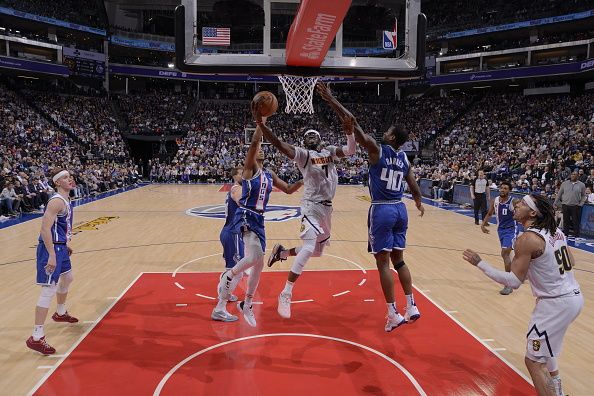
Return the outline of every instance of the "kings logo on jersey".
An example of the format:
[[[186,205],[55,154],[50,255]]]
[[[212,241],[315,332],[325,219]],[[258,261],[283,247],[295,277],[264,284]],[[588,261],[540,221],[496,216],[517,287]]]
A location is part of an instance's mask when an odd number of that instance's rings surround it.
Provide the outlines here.
[[[300,218],[301,216],[301,212],[300,207],[296,206],[268,205],[265,215],[265,220],[273,222],[282,222]],[[216,205],[208,205],[196,207],[187,210],[186,214],[191,216],[218,219],[225,219],[225,204],[218,204]]]

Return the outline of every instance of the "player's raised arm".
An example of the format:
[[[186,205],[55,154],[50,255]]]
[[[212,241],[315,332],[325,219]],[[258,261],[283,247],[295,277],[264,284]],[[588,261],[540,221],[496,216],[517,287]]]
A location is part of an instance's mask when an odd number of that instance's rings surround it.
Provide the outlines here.
[[[283,180],[274,172],[269,170],[273,179],[273,185],[282,191],[287,194],[292,194],[298,190],[302,185],[303,187],[303,179],[300,180],[295,183],[289,184]]]
[[[256,158],[257,154],[260,149],[262,136],[262,130],[261,126],[264,126],[264,121],[257,107],[252,107],[252,112],[254,117],[257,121],[257,127],[252,137],[250,145],[244,161],[244,164],[242,176],[245,179],[249,179],[254,175],[257,162]]]
[[[295,150],[294,146],[280,140],[264,122],[261,113],[260,108],[262,104],[258,103],[254,104],[252,102],[252,114],[253,114],[257,124],[262,130],[264,137],[274,146],[281,152],[286,155],[289,159],[293,160],[295,157]]]
[[[356,118],[333,96],[331,91],[327,85],[322,83],[317,83],[316,89],[320,95],[333,109],[335,111],[341,122],[343,130],[347,138],[347,144],[341,147],[338,147],[336,151],[336,156],[340,158],[354,154],[356,150],[356,143],[354,133],[354,127],[356,123]]]

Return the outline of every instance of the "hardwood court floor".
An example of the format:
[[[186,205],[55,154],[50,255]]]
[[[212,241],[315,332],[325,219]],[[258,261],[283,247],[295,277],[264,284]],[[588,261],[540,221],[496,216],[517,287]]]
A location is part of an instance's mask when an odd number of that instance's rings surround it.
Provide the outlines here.
[[[186,210],[201,206],[221,204],[225,198],[219,186],[151,185],[75,208],[75,223],[84,227],[73,239],[73,263],[75,280],[67,308],[82,321],[77,325],[66,326],[49,321],[46,325],[47,340],[57,349],[57,355],[66,353],[86,331],[141,272],[172,272],[185,263],[181,271],[210,271],[223,268],[218,237],[222,220],[188,216]],[[411,269],[415,285],[481,339],[493,339],[487,343],[520,371],[527,374],[523,362],[526,328],[534,302],[527,284],[509,296],[499,296],[498,286],[461,259],[461,250],[470,247],[480,252],[491,264],[502,266],[495,227],[490,235],[482,234],[469,217],[428,206],[425,217],[419,219],[411,202],[407,202],[410,215],[408,242],[405,258]],[[31,332],[33,311],[40,290],[34,284],[35,247],[40,225],[38,219],[0,230],[0,275],[3,280],[0,296],[4,310],[0,324],[1,336],[0,343],[0,394],[18,395],[27,393],[60,358],[39,356],[25,347],[24,342]],[[573,249],[577,261],[576,276],[581,285],[586,301],[584,310],[567,334],[560,363],[566,394],[588,395],[594,385],[594,367],[591,363],[594,347],[591,341],[594,326],[591,289],[594,282],[594,260],[591,254]],[[366,222],[368,203],[358,198],[368,194],[362,187],[339,187],[334,205],[332,243],[327,252],[350,260],[366,268],[375,268],[373,257],[366,253]],[[267,222],[268,241],[290,245],[298,243],[299,221]],[[347,262],[325,260],[319,257],[308,264],[309,269],[355,268]],[[298,206],[301,191],[292,196],[274,193],[270,203],[278,205]],[[291,210],[277,208],[277,217],[290,216]],[[377,283],[377,299],[381,298],[378,280],[371,277],[368,281]],[[276,270],[288,270],[290,261],[281,264]],[[374,326],[383,326],[383,318],[378,318]],[[404,305],[403,296],[397,295],[397,303]],[[187,263],[193,259],[210,255],[214,256]],[[388,336],[399,337],[396,330]]]

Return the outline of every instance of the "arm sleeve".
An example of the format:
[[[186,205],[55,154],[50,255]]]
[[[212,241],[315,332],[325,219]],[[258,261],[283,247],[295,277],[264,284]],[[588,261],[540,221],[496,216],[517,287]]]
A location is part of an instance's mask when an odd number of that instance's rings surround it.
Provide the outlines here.
[[[489,265],[486,261],[483,260],[476,266],[480,269],[491,279],[505,286],[510,287],[514,289],[518,289],[522,284],[522,283],[513,272],[507,272],[496,269]]]
[[[346,145],[342,147],[342,151],[345,156],[350,156],[354,154],[355,154],[356,148],[356,143],[355,139],[354,134],[349,134],[351,135],[346,135],[347,139],[347,145]]]

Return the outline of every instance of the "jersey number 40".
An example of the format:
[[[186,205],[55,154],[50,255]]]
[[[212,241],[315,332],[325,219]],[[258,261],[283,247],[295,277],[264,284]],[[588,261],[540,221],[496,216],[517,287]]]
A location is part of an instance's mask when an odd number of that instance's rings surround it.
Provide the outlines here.
[[[386,188],[393,191],[400,191],[402,183],[403,176],[403,172],[397,171],[392,170],[394,169],[383,168],[381,175],[381,180],[388,182]]]

